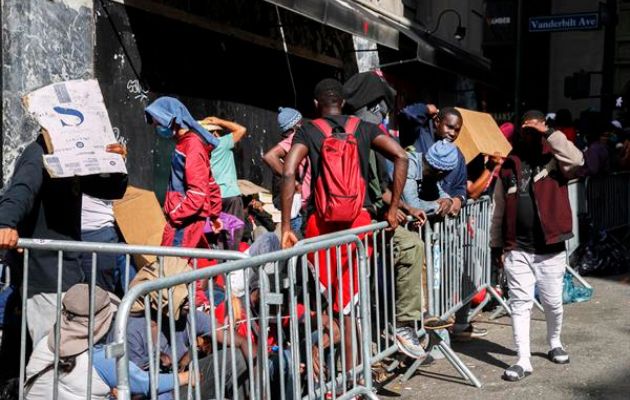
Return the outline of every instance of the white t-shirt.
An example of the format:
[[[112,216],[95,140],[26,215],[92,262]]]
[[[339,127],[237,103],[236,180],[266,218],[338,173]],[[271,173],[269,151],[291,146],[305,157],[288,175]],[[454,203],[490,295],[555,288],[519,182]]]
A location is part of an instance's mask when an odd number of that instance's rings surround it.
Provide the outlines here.
[[[87,397],[87,387],[88,355],[87,351],[76,357],[76,364],[73,370],[67,374],[60,372],[58,380],[58,400],[85,400]],[[48,337],[44,337],[36,346],[26,367],[26,378],[27,380],[32,376],[41,371],[54,362],[54,355],[50,350],[48,346]],[[25,395],[25,400],[47,400],[53,398],[53,391],[54,369],[52,369],[39,377],[33,384],[30,389]],[[109,399],[110,388],[101,378],[97,372],[93,369],[92,378],[92,389],[91,398],[105,400]]]
[[[92,231],[114,226],[114,220],[113,201],[109,200],[104,200],[96,198],[83,194],[82,199],[82,212],[81,216],[82,224],[81,231]]]

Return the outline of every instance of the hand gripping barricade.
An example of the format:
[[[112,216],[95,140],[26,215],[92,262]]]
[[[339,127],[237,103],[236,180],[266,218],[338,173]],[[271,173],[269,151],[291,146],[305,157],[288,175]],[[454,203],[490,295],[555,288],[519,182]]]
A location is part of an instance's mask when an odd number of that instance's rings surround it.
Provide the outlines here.
[[[55,310],[54,327],[50,327],[54,333],[55,350],[54,355],[53,386],[50,393],[50,398],[57,399],[59,395],[59,380],[60,372],[58,368],[60,340],[60,323],[62,315],[62,302],[63,292],[62,288],[64,265],[64,253],[69,252],[87,253],[91,254],[92,266],[89,296],[88,347],[87,392],[78,395],[85,395],[87,399],[92,397],[93,368],[95,293],[96,266],[99,255],[107,253],[125,256],[126,272],[130,270],[132,255],[146,255],[157,256],[162,267],[164,257],[180,257],[192,259],[194,269],[197,265],[197,259],[230,260],[236,260],[249,257],[245,254],[232,251],[224,251],[176,248],[99,243],[26,239],[20,239],[17,247],[23,249],[22,298],[20,335],[19,394],[19,400],[24,398],[24,385],[26,373],[27,321],[27,304],[29,280],[29,257],[32,252],[46,252],[57,253],[57,292],[52,294],[55,298],[53,306]],[[123,287],[127,289],[129,282],[129,273],[123,278]],[[155,385],[152,385],[151,397],[156,398]],[[154,379],[155,375],[152,367],[150,378]],[[162,314],[158,314],[158,323],[161,323]]]
[[[188,386],[180,388],[175,385],[175,399],[181,390],[187,390],[190,398],[202,398],[200,394],[210,386],[209,392],[204,392],[202,397],[271,399],[332,398],[347,399],[362,395],[369,398],[376,398],[372,392],[371,369],[369,310],[369,294],[366,267],[366,253],[362,241],[353,235],[337,234],[334,238],[322,239],[290,249],[273,252],[142,283],[131,288],[120,304],[114,326],[114,342],[108,348],[109,355],[116,358],[118,377],[118,399],[129,399],[131,394],[129,362],[130,354],[126,338],[132,305],[140,298],[147,303],[152,292],[166,292],[171,338],[176,334],[172,319],[175,287],[185,285],[192,296],[194,282],[208,280],[210,285],[213,277],[223,274],[243,273],[244,280],[242,321],[236,309],[229,301],[225,326],[213,326],[209,333],[211,343],[209,353],[212,374],[203,365],[207,359],[199,359],[195,345],[191,346],[192,356]],[[328,260],[333,253],[349,252],[348,261],[357,267],[348,269],[359,274],[348,282],[358,284],[358,313],[349,325],[331,311],[332,307],[319,292],[305,289],[317,281],[309,277],[309,253],[326,252]],[[232,374],[226,374],[225,360],[220,364],[219,341],[232,359]],[[199,333],[194,330],[200,316],[190,312],[188,316],[188,334],[193,337]],[[338,341],[351,329],[352,339],[349,354]],[[238,374],[235,358],[244,358],[246,373]],[[323,271],[330,272],[332,268],[341,269],[341,263],[328,262]],[[232,293],[232,278],[226,280],[226,294]],[[246,343],[235,349],[237,336],[243,337]],[[175,365],[179,362],[175,350],[171,348]],[[318,267],[319,261],[316,257],[313,267]],[[211,303],[211,316],[216,311]],[[226,343],[232,344],[228,350]],[[314,268],[316,278],[318,269]]]

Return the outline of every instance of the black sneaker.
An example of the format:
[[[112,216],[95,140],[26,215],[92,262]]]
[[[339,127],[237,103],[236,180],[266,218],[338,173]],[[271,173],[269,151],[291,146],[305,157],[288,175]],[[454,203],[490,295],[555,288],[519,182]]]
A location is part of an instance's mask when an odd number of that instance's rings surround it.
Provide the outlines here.
[[[562,348],[561,347],[557,347],[555,348],[554,348],[548,352],[548,357],[551,362],[558,364],[567,364],[570,362],[568,353]]]

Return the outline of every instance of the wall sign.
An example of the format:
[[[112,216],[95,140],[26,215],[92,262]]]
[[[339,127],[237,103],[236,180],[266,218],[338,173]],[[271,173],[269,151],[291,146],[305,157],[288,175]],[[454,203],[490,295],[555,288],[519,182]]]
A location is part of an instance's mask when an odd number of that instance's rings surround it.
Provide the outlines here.
[[[530,17],[528,25],[529,27],[529,32],[555,32],[568,31],[591,30],[595,30],[600,28],[599,18],[599,14],[595,12],[593,13],[564,14],[545,16]]]

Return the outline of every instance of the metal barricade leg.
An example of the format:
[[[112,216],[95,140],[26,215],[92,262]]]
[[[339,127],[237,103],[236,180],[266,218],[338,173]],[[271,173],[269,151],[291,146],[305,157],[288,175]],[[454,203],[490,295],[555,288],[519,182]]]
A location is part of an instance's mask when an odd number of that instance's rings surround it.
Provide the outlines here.
[[[511,316],[511,310],[508,303],[500,296],[492,286],[488,286],[487,289],[490,294],[494,299],[498,301],[500,305],[497,309],[489,318],[491,320],[498,318],[500,314],[506,313]]]
[[[567,264],[566,268],[569,273],[576,279],[580,282],[580,284],[586,288],[591,289],[592,289],[592,286],[576,271],[571,267]]]
[[[458,370],[463,377],[477,388],[481,388],[482,384],[461,360],[444,341],[440,339],[439,345],[437,345],[440,350],[454,367]]]

